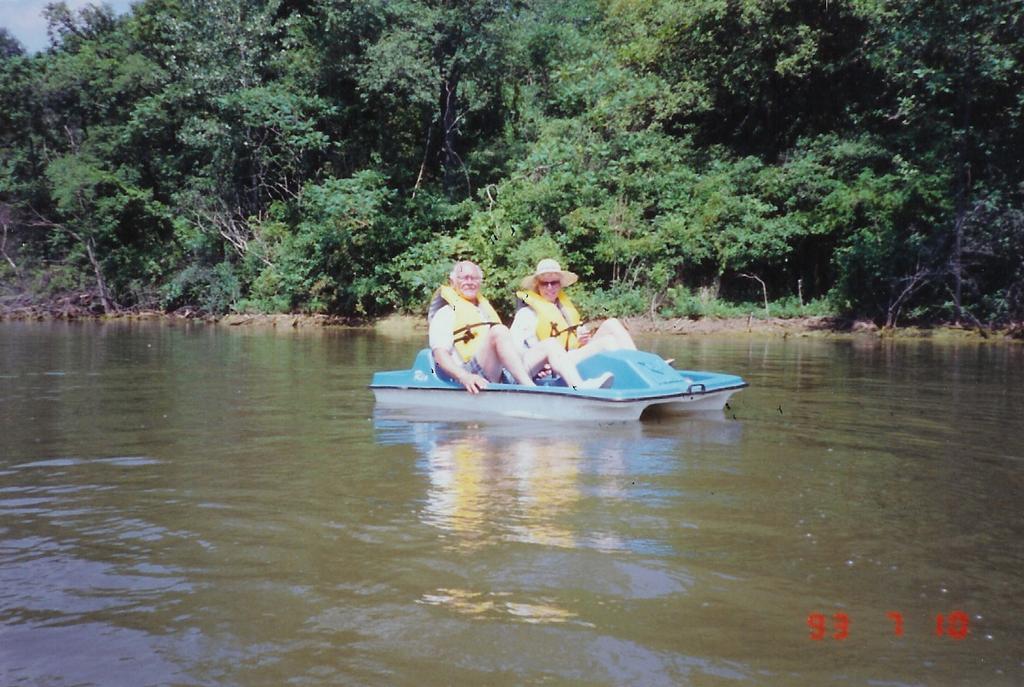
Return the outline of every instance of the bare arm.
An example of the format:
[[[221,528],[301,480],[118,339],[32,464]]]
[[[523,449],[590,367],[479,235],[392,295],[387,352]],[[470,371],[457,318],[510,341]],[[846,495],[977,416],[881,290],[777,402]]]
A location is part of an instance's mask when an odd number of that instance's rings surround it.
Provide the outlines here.
[[[538,342],[535,331],[537,322],[537,318],[534,312],[528,307],[522,307],[516,313],[511,324],[510,329],[512,339],[516,345],[520,350],[524,350],[528,347],[535,346]]]
[[[487,387],[488,383],[483,376],[471,373],[458,364],[448,350],[443,348],[433,348],[432,352],[435,364],[445,372],[448,376],[457,381],[467,389],[470,393],[475,394]]]

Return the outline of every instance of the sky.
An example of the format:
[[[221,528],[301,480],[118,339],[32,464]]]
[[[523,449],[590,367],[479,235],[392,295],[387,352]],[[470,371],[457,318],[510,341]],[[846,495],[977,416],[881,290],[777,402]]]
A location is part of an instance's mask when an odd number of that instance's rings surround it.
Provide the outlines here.
[[[45,5],[54,0],[0,0],[0,27],[6,28],[13,36],[19,40],[28,53],[33,53],[45,49],[49,44],[43,12]],[[119,14],[125,13],[133,0],[108,0],[104,3],[99,0],[64,0],[73,11],[87,4],[108,4]]]

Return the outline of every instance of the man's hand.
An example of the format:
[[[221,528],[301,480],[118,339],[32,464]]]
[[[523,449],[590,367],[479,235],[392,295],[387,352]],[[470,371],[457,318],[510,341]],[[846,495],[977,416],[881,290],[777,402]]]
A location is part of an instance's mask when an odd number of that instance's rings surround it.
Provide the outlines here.
[[[478,374],[467,373],[461,376],[460,377],[460,383],[472,394],[477,394],[481,390],[486,389],[488,385],[488,381],[482,376]]]
[[[470,393],[475,394],[488,386],[488,381],[481,375],[468,372],[455,360],[447,350],[440,348],[436,348],[432,350],[435,363],[445,372],[447,376],[464,386]]]

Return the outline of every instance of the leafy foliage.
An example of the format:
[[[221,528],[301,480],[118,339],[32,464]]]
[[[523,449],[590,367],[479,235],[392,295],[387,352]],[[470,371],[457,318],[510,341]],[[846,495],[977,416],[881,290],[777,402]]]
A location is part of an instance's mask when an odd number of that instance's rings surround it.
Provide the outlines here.
[[[375,285],[376,269],[387,257],[386,249],[395,242],[388,229],[385,212],[391,193],[386,187],[384,176],[366,170],[349,179],[331,179],[319,184],[308,184],[294,203],[274,207],[269,218],[260,224],[246,254],[246,272],[253,275],[251,294],[257,305],[274,310],[318,312],[352,312],[367,314],[379,306]],[[289,217],[295,217],[297,222],[289,223]]]
[[[909,317],[1000,322],[1024,319],[1024,245],[1021,229],[1024,133],[1024,40],[1019,0],[932,2],[777,0],[522,0],[398,1],[142,0],[122,17],[101,5],[47,7],[52,47],[30,57],[4,29],[0,35],[0,217],[3,221],[3,269],[43,296],[65,288],[94,290],[108,310],[137,305],[373,315],[395,309],[418,312],[456,258],[474,258],[485,268],[487,295],[509,306],[515,283],[542,257],[556,257],[583,277],[577,298],[588,314],[712,315],[734,312],[734,301],[761,302],[761,281],[779,313],[810,314],[833,308],[893,325]]]

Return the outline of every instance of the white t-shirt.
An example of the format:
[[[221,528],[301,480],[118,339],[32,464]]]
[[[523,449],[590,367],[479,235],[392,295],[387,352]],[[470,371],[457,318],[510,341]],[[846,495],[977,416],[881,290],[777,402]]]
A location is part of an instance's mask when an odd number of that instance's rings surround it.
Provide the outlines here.
[[[536,346],[539,342],[536,332],[538,317],[535,311],[527,306],[523,306],[517,312],[510,327],[510,331],[513,341],[522,354],[526,349]],[[577,335],[584,334],[587,330],[586,325],[581,325],[576,329]]]
[[[455,311],[451,305],[445,305],[437,311],[429,320],[428,345],[431,350],[438,348],[447,350],[455,356],[454,335]]]

